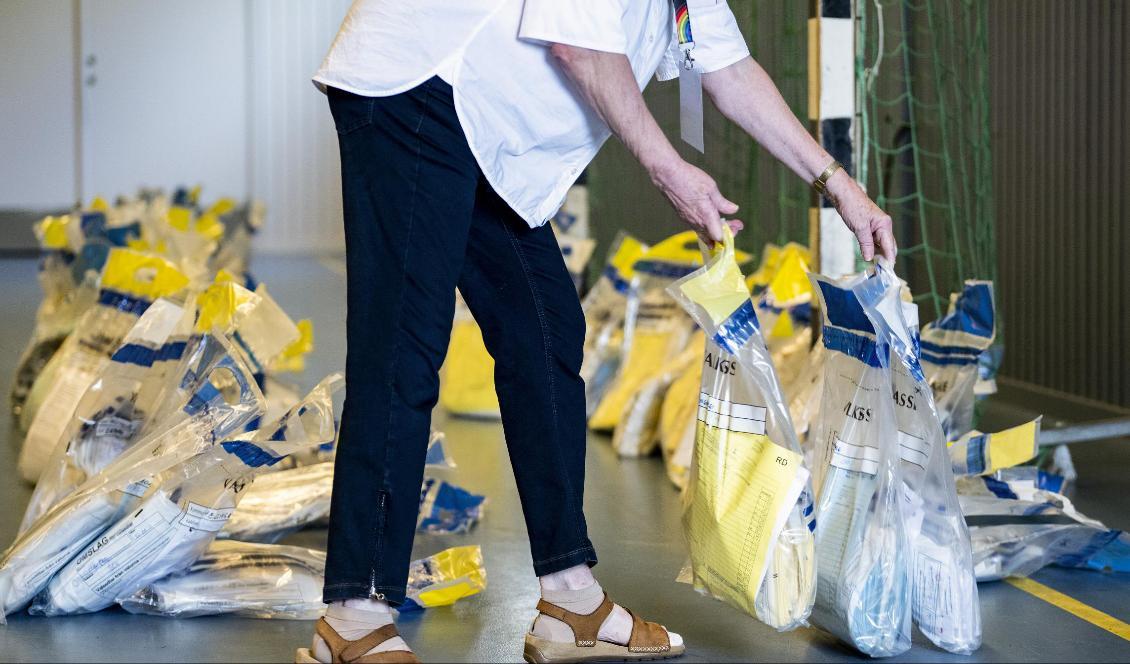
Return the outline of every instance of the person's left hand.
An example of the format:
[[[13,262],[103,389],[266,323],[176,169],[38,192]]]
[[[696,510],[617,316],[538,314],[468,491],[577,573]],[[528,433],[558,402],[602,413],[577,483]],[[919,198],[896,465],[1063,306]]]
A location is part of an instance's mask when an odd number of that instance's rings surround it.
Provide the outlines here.
[[[827,195],[850,230],[856,235],[863,259],[869,261],[874,260],[876,247],[892,266],[897,254],[897,245],[893,234],[891,217],[878,207],[848,173],[841,169],[830,177],[827,184]]]

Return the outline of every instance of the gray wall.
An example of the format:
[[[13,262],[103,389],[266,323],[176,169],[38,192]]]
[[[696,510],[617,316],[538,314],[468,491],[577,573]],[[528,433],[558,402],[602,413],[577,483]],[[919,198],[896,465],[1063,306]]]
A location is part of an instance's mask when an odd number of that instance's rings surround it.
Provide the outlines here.
[[[991,100],[999,273],[999,299],[1006,325],[1004,375],[1047,388],[1130,407],[1130,209],[1128,202],[1130,170],[1130,134],[1125,126],[1130,116],[1130,4],[1122,0],[992,0],[989,7]]]

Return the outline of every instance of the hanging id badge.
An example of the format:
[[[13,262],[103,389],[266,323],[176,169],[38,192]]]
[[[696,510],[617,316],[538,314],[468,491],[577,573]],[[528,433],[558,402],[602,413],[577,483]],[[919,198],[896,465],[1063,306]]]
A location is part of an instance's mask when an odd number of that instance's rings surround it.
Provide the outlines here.
[[[682,139],[700,152],[704,152],[704,128],[701,72],[696,65],[691,53],[694,48],[694,44],[688,5],[688,0],[673,0],[675,15],[675,23],[678,45],[683,57],[679,74],[680,120],[680,130]]]

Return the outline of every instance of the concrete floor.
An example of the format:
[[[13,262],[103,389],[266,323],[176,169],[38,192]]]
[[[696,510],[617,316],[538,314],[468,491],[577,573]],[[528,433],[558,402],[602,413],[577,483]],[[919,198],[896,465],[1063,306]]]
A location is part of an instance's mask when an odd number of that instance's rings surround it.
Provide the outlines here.
[[[673,581],[684,560],[677,491],[668,483],[659,459],[619,460],[602,437],[590,438],[586,503],[590,529],[602,562],[596,570],[603,585],[617,601],[682,633],[689,646],[683,661],[848,661],[860,656],[815,629],[778,634],[754,620]],[[436,426],[445,431],[458,466],[456,482],[490,497],[482,525],[465,536],[418,536],[415,553],[422,556],[456,544],[481,543],[488,573],[488,589],[451,607],[412,614],[400,621],[400,630],[425,661],[520,661],[522,636],[533,616],[537,593],[523,524],[499,424],[449,419],[437,413]],[[311,623],[227,618],[163,619],[111,610],[88,616],[47,619],[14,614],[0,631],[0,661],[107,661],[292,662],[294,648],[309,642]],[[1130,643],[1003,582],[980,585],[985,645],[971,658],[952,657],[921,640],[898,661],[1130,661]],[[254,270],[290,314],[315,320],[317,347],[300,382],[305,388],[344,364],[344,295],[340,261],[277,258],[258,261]],[[1076,503],[1083,512],[1114,527],[1130,527],[1126,475],[1130,470],[1130,446],[1124,440],[1085,445],[1075,453],[1080,478]],[[8,377],[30,330],[39,296],[33,260],[0,259],[0,307],[7,325],[0,330],[0,377]],[[1130,576],[1049,568],[1034,578],[1120,620],[1130,622]],[[0,543],[6,545],[14,535],[30,492],[11,470],[0,475]],[[988,425],[1020,422],[1027,412],[998,401],[987,414]],[[287,542],[323,547],[325,531],[307,531],[294,536]],[[0,467],[15,469],[16,447],[0,443]],[[0,431],[9,431],[8,412],[0,408]]]

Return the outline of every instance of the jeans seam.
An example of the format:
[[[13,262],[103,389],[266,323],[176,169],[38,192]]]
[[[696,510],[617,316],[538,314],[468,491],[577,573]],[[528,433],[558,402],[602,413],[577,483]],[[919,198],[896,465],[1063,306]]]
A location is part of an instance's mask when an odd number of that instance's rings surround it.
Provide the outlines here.
[[[415,160],[410,193],[411,206],[407,215],[406,228],[406,236],[401,261],[404,282],[401,283],[395,314],[395,331],[389,368],[387,389],[389,409],[384,446],[384,476],[380,480],[381,490],[388,494],[388,478],[390,467],[391,440],[393,433],[395,378],[400,345],[403,332],[403,310],[406,287],[408,258],[415,218],[422,146],[421,132],[423,123],[426,118],[431,95],[430,89],[426,87],[419,119],[413,133],[416,140]],[[386,586],[376,586],[376,579],[383,574],[383,533],[378,532],[370,565],[370,584],[371,588],[390,589]],[[382,515],[378,515],[374,528],[381,522]],[[387,512],[388,506],[387,501],[383,507]]]
[[[505,231],[518,258],[537,313],[541,330],[546,368],[550,394],[550,401],[553,417],[554,446],[560,468],[564,469],[565,463],[560,444],[560,431],[556,389],[552,367],[552,347],[539,290],[531,277],[528,262],[517,238],[504,219],[499,218],[499,222]],[[584,533],[581,520],[576,510],[575,490],[568,472],[562,472],[569,500],[569,507],[578,535]]]
[[[595,552],[591,545],[587,545],[566,553],[551,557],[534,561],[534,566],[550,563],[573,556],[579,553],[586,552]]]

